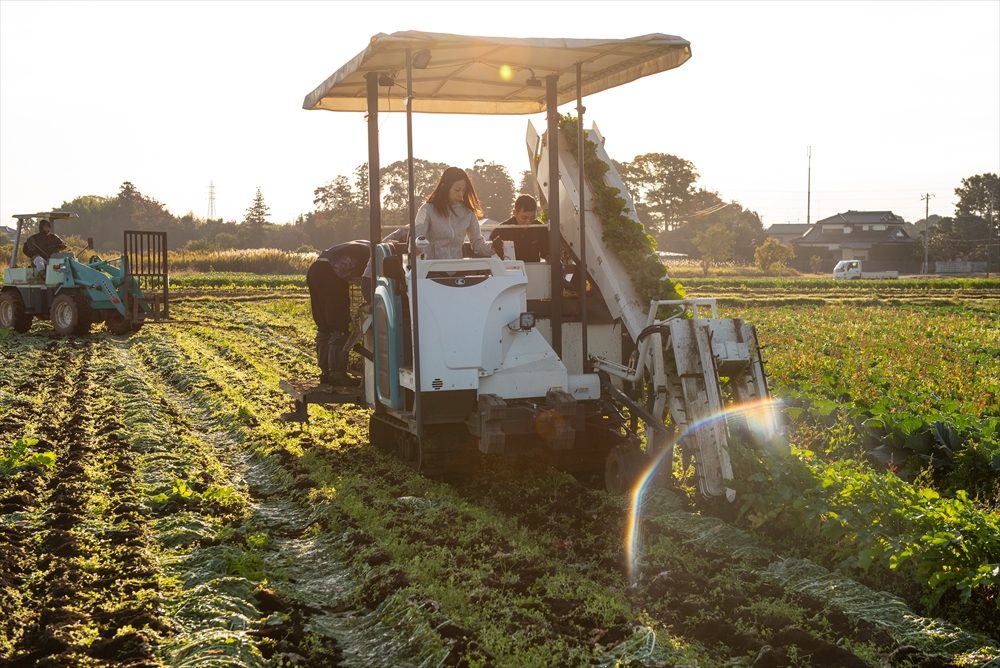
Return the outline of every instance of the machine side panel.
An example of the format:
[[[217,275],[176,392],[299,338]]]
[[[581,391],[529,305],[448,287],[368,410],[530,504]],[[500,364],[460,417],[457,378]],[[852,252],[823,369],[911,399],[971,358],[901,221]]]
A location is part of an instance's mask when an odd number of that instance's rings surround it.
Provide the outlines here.
[[[461,279],[420,279],[420,336],[422,373],[420,390],[426,392],[449,390],[479,389],[479,377],[492,373],[499,368],[503,359],[502,331],[509,322],[517,320],[522,310],[523,298],[527,278],[522,273],[514,276],[493,276],[476,284],[470,279],[460,286]]]
[[[621,323],[609,323],[607,324],[589,324],[588,329],[588,353],[613,362],[622,363]],[[563,349],[562,360],[570,374],[583,374],[582,347],[580,329],[582,325],[578,322],[563,322]],[[544,323],[550,322],[544,319]]]

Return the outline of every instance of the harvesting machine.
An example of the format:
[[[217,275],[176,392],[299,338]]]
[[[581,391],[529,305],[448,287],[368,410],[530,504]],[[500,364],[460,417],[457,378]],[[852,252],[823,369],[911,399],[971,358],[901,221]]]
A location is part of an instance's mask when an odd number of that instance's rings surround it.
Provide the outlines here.
[[[460,476],[474,469],[480,453],[505,456],[538,455],[565,470],[592,470],[603,463],[608,490],[624,493],[677,443],[694,461],[699,488],[704,497],[735,497],[724,481],[733,477],[726,446],[737,429],[768,438],[776,430],[756,330],[743,320],[718,318],[714,299],[642,300],[622,259],[610,248],[600,216],[594,211],[592,188],[567,143],[576,141],[577,155],[585,155],[585,140],[595,144],[598,157],[609,167],[602,184],[619,188],[636,226],[635,206],[604,148],[604,139],[595,126],[585,139],[581,117],[576,138],[559,134],[557,105],[576,99],[578,116],[584,113],[583,96],[682,65],[692,54],[687,40],[659,33],[626,40],[518,39],[470,37],[412,32],[375,35],[366,49],[306,97],[303,108],[368,112],[370,203],[380,203],[378,113],[393,104],[406,107],[410,169],[409,198],[411,232],[409,245],[383,244],[379,206],[371,206],[370,232],[375,278],[368,310],[356,324],[357,349],[364,357],[363,383],[359,390],[285,382],[301,413],[313,402],[352,402],[371,407],[370,441],[397,454],[414,469],[432,476]],[[502,258],[428,259],[423,251],[428,242],[411,234],[417,204],[413,190],[412,113],[513,114],[547,112],[547,131],[540,135],[529,121],[525,145],[543,209],[547,209],[551,252],[546,262],[523,262],[509,242]],[[590,289],[566,291],[562,257],[570,257],[568,273],[587,277]]]
[[[49,220],[54,234],[55,221],[78,218],[78,214],[58,211],[15,215],[17,223],[9,267],[4,269],[3,283],[0,287],[0,329],[13,329],[23,334],[30,329],[34,318],[51,320],[54,329],[59,335],[87,334],[95,322],[103,321],[110,333],[121,335],[139,331],[146,321],[163,322],[169,316],[168,294],[167,244],[165,232],[124,231],[124,255],[106,261],[95,255],[83,262],[72,252],[53,252],[43,273],[32,267],[16,267],[22,229],[33,220]]]

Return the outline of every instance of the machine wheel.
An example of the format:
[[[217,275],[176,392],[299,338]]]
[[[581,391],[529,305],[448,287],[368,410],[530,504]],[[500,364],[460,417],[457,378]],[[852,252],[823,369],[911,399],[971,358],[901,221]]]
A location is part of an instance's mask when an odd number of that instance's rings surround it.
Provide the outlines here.
[[[74,291],[63,291],[56,296],[51,305],[50,312],[50,317],[53,327],[58,334],[65,336],[73,334],[84,334],[89,332],[92,314],[89,303],[84,295]]]
[[[397,434],[396,447],[397,455],[401,461],[414,471],[421,472],[421,441],[413,434],[407,432]]]
[[[463,423],[454,425],[425,425],[423,439],[417,439],[415,435],[408,433],[400,433],[397,442],[397,453],[400,459],[413,470],[429,478],[450,482],[454,482],[475,474],[478,470],[481,463],[481,455],[475,440]]]
[[[632,443],[625,443],[615,446],[608,454],[605,466],[605,481],[608,492],[617,495],[621,495],[630,493],[644,471],[646,466],[649,462],[644,452],[636,445]]]
[[[421,442],[421,473],[427,477],[448,482],[457,482],[472,476],[478,472],[482,461],[482,456],[478,446],[478,441],[468,430],[464,424],[451,424],[447,425],[425,425],[424,436]]]
[[[90,333],[93,323],[95,315],[89,296],[81,291],[74,294],[77,303],[79,315],[79,321],[73,333],[76,335],[86,335]]]
[[[25,306],[19,291],[14,289],[5,291],[0,296],[0,329],[8,329],[12,328],[19,333],[24,333],[28,332],[32,324],[33,317],[25,313]]]
[[[389,454],[393,453],[397,451],[397,429],[383,420],[378,419],[374,413],[369,417],[369,442],[380,451]]]
[[[108,331],[115,335],[124,335],[132,331],[132,325],[126,317],[115,310],[110,313],[105,319],[105,326]]]

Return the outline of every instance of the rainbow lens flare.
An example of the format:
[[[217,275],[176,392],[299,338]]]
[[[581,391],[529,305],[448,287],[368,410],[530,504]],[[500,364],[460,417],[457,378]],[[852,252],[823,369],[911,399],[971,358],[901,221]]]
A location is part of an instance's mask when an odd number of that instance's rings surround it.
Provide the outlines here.
[[[638,478],[631,493],[630,505],[625,538],[625,545],[629,568],[630,581],[634,582],[636,575],[635,571],[641,548],[639,531],[643,501],[646,493],[652,486],[661,465],[671,466],[675,445],[688,434],[706,425],[740,416],[744,419],[754,437],[760,440],[766,440],[767,434],[773,433],[777,422],[775,418],[775,406],[781,402],[773,399],[766,399],[761,401],[737,405],[690,425],[674,437]]]

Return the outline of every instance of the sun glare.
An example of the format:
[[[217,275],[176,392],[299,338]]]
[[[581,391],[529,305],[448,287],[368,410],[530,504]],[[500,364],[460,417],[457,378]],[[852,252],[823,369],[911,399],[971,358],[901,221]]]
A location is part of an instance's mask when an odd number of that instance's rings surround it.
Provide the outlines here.
[[[512,68],[508,65],[504,64],[499,69],[499,75],[502,80],[506,81],[510,81],[513,76],[513,72]]]

